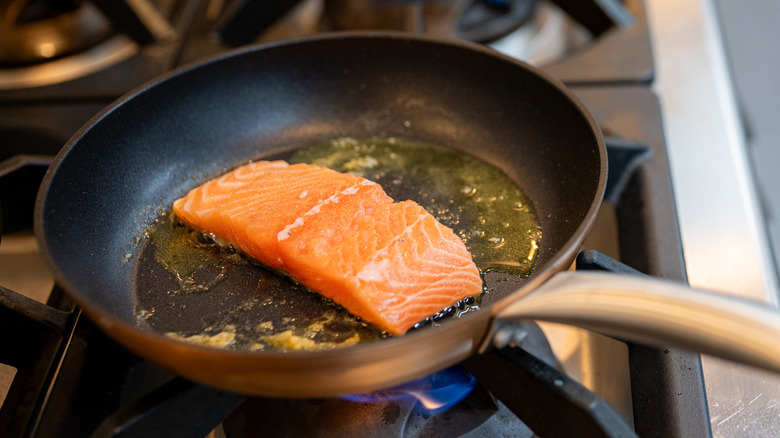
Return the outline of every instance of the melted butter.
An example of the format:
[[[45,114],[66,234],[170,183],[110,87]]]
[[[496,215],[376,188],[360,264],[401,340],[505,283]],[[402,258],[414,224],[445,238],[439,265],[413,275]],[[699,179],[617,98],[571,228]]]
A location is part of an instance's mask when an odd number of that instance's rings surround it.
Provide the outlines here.
[[[389,336],[351,314],[341,307],[294,282],[280,273],[271,271],[213,236],[182,225],[168,210],[145,232],[146,248],[139,258],[139,273],[156,279],[155,266],[160,266],[175,279],[167,293],[158,291],[157,280],[148,293],[137,293],[136,315],[139,323],[179,340],[220,348],[255,350],[310,350],[340,348]],[[356,174],[381,184],[388,194],[396,200],[413,199],[462,238],[481,272],[495,271],[522,276],[529,275],[533,267],[541,233],[535,213],[529,201],[512,181],[497,168],[462,153],[428,144],[392,139],[357,140],[345,138],[309,147],[298,152],[290,161],[310,163]],[[469,298],[420,322],[416,327],[439,324],[445,319],[459,316],[479,309],[480,299]],[[231,286],[236,277],[244,278],[248,271],[257,281],[256,288]]]
[[[147,237],[152,237],[157,244],[154,256],[157,261],[176,277],[179,287],[169,292],[174,293],[193,293],[206,291],[223,280],[225,275],[226,264],[222,258],[228,258],[229,263],[244,263],[243,259],[227,246],[221,254],[214,254],[204,250],[216,243],[213,236],[184,226],[176,221],[169,212],[164,212],[146,233]]]
[[[234,343],[236,336],[234,332],[227,331],[223,331],[213,335],[198,334],[187,336],[178,333],[170,332],[166,333],[166,336],[175,339],[196,344],[218,348],[225,348]]]
[[[541,232],[538,218],[529,200],[512,180],[499,169],[464,153],[430,144],[407,140],[378,138],[359,140],[346,137],[335,140],[310,146],[296,153],[289,162],[305,162],[360,176],[380,184],[395,201],[414,200],[445,225],[453,229],[466,244],[476,265],[483,273],[493,271],[527,277],[533,270]]]
[[[256,345],[256,349],[264,349],[264,347],[269,346],[285,350],[305,350],[309,351],[339,348],[354,345],[361,341],[359,334],[355,334],[345,340],[338,342],[319,342],[307,337],[301,336],[294,334],[292,330],[286,330],[286,331],[273,335],[266,336],[262,338],[263,342]]]

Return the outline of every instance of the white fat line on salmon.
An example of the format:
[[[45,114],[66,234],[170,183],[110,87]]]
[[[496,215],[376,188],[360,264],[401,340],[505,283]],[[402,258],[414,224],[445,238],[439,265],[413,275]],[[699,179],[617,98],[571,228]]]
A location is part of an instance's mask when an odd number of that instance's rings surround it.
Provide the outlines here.
[[[277,235],[277,241],[281,241],[290,237],[292,230],[304,224],[304,219],[305,217],[319,213],[322,207],[330,203],[338,203],[341,196],[352,195],[358,192],[359,188],[354,185],[345,189],[338,193],[331,196],[312,208],[294,221],[294,222],[288,225],[281,231]],[[361,181],[360,185],[370,185]],[[307,193],[305,189],[303,193]]]
[[[388,268],[388,260],[385,258],[380,259],[377,263],[378,258],[389,250],[402,236],[410,234],[412,229],[418,224],[422,222],[429,215],[426,213],[418,215],[418,219],[411,224],[405,227],[403,231],[399,233],[384,247],[375,251],[373,259],[367,264],[363,268],[357,275],[358,279],[369,282],[389,281],[393,280],[386,278],[385,274]]]
[[[233,180],[240,183],[244,183],[258,178],[259,176],[266,175],[271,172],[276,172],[282,169],[289,167],[288,163],[284,161],[275,161],[271,162],[252,162],[246,165],[237,168],[223,175],[214,181],[226,181]]]

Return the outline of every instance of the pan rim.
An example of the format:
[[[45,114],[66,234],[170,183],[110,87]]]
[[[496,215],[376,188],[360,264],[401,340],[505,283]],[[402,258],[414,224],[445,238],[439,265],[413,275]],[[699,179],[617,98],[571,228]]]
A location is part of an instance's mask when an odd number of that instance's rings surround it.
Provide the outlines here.
[[[595,119],[580,100],[560,81],[538,68],[482,45],[466,41],[446,40],[434,37],[390,31],[350,31],[325,33],[312,36],[238,48],[179,67],[144,84],[124,94],[93,117],[72,136],[53,160],[43,179],[35,202],[34,231],[42,256],[53,273],[57,284],[64,288],[89,315],[102,327],[118,326],[169,345],[183,345],[201,352],[216,352],[229,358],[261,358],[272,361],[312,359],[330,360],[344,357],[345,353],[351,356],[369,357],[375,351],[386,350],[410,343],[425,343],[427,339],[438,336],[442,328],[419,330],[406,335],[332,350],[276,352],[272,351],[222,350],[165,337],[161,334],[135,326],[115,316],[106,308],[96,303],[69,280],[52,256],[45,236],[44,209],[49,188],[61,164],[81,138],[109,114],[119,109],[138,95],[193,70],[230,58],[271,48],[321,41],[348,39],[388,39],[416,41],[451,46],[479,52],[519,66],[547,81],[575,107],[593,133],[600,161],[599,178],[595,195],[587,212],[574,233],[566,242],[544,265],[536,267],[528,282],[511,294],[483,309],[446,324],[448,326],[484,323],[485,318],[492,320],[501,309],[512,302],[522,298],[559,271],[568,267],[579,249],[594,221],[602,201],[606,186],[607,159],[605,142]],[[482,333],[479,345],[491,340],[491,328]]]

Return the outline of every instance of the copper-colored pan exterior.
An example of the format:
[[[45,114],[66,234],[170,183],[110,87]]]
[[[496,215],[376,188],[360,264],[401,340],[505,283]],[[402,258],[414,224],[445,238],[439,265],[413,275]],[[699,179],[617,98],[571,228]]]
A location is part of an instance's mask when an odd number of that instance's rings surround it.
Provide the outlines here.
[[[558,82],[527,65],[477,45],[392,33],[346,33],[244,49],[177,71],[120,99],[83,127],[61,151],[46,176],[37,201],[35,221],[36,235],[57,280],[99,327],[131,351],[191,380],[237,392],[272,397],[322,397],[368,391],[418,378],[458,362],[478,351],[489,340],[495,314],[571,264],[599,207],[606,180],[606,151],[599,129],[585,108]],[[296,148],[338,136],[392,136],[432,142],[470,153],[502,169],[523,188],[537,209],[543,231],[537,267],[531,278],[500,282],[491,273],[485,277],[490,290],[478,312],[400,337],[335,350],[314,352],[227,351],[180,342],[139,327],[135,318],[139,244],[144,230],[164,208],[196,184],[247,160],[288,154]]]

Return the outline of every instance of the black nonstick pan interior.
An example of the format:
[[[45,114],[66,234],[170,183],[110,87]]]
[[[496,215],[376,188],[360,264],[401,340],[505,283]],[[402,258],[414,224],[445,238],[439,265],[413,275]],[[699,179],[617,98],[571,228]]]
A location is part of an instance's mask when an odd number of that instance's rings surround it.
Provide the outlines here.
[[[239,51],[178,72],[127,96],[104,111],[78,132],[54,161],[39,196],[36,215],[37,233],[58,280],[102,327],[132,349],[174,368],[193,354],[216,365],[232,359],[239,377],[219,386],[234,387],[250,364],[290,361],[259,352],[245,353],[226,352],[178,343],[138,327],[138,294],[166,293],[170,279],[144,255],[149,246],[143,232],[177,198],[199,183],[252,159],[286,158],[299,148],[338,137],[396,137],[422,141],[460,150],[499,167],[525,191],[537,210],[543,232],[534,279],[540,280],[567,266],[599,204],[606,175],[604,144],[592,119],[561,85],[520,63],[475,45],[438,42],[404,35],[364,34],[327,36]],[[500,281],[486,277],[491,290],[477,316],[454,321],[404,339],[384,340],[377,344],[398,345],[419,339],[457,335],[471,343],[484,337],[492,305],[513,297],[526,280]],[[225,283],[239,300],[251,293],[255,279],[240,268]],[[203,312],[214,304],[192,297],[184,318],[194,325],[205,323]],[[428,364],[409,373],[420,374],[454,359],[445,357],[440,364]],[[369,345],[350,350],[371,349],[366,361],[384,347]],[[204,373],[178,370],[201,381]],[[293,357],[317,357],[317,352]],[[332,360],[334,353],[319,354]]]

